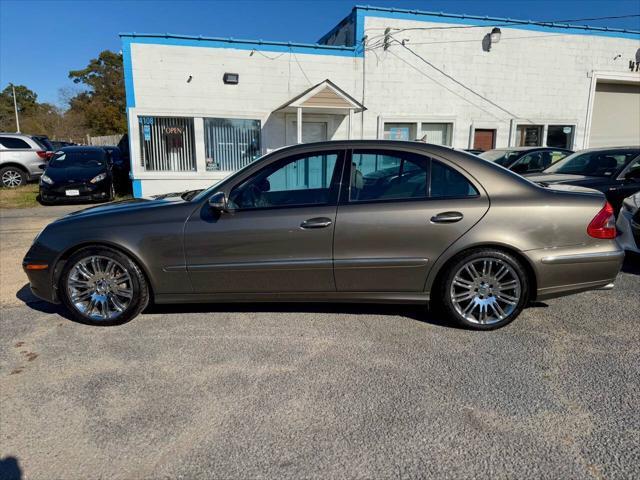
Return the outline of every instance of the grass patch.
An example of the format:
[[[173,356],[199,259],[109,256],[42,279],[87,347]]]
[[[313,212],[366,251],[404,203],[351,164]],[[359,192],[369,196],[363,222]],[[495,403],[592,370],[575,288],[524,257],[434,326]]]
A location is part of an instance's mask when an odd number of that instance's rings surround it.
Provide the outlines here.
[[[22,208],[35,207],[40,205],[36,199],[39,191],[39,187],[37,183],[33,184],[29,184],[15,188],[0,188],[0,208]]]

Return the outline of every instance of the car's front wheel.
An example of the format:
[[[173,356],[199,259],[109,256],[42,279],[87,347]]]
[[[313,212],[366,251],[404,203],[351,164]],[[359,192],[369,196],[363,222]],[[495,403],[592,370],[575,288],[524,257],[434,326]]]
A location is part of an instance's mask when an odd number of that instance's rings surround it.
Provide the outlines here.
[[[499,328],[513,321],[520,313],[528,301],[529,289],[527,273],[521,263],[513,256],[503,251],[492,249],[478,249],[460,256],[445,271],[441,290],[442,306],[446,314],[465,327],[483,330]]]
[[[124,323],[138,315],[149,303],[149,289],[143,272],[129,257],[115,250],[103,247],[87,247],[78,251],[67,260],[60,279],[60,293],[63,302],[75,319],[81,322],[96,325],[112,325]]]

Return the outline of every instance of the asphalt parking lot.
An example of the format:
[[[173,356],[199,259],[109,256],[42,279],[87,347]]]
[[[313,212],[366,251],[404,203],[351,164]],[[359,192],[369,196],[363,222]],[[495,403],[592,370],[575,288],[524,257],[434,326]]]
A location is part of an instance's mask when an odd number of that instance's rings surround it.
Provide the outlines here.
[[[65,211],[51,210],[42,217],[2,212],[2,296],[0,370],[0,478],[59,479],[114,478],[415,478],[530,477],[561,478],[639,478],[640,470],[640,260],[628,258],[613,290],[589,292],[536,304],[507,327],[490,333],[460,330],[415,307],[348,305],[204,305],[155,308],[126,325],[102,329],[69,321],[62,310],[35,299],[14,271],[40,224]]]

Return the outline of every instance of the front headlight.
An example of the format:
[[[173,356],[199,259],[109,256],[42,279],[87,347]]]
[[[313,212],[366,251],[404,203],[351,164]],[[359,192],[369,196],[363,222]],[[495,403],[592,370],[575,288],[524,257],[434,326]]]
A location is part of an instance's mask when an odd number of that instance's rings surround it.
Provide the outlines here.
[[[91,181],[89,182],[94,184],[101,181],[105,180],[107,175],[106,173],[102,173],[89,180]]]
[[[51,185],[55,182],[52,179],[45,174],[44,173],[41,177],[41,182],[47,183],[47,184]]]

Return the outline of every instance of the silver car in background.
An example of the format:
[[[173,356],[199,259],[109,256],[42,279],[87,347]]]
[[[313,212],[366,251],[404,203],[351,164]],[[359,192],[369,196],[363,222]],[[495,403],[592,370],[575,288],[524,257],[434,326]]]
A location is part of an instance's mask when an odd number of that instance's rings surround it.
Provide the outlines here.
[[[619,213],[616,225],[618,232],[617,240],[620,246],[626,251],[640,254],[640,192],[638,192],[624,199],[621,209]]]
[[[2,187],[13,188],[23,185],[30,181],[38,179],[42,174],[44,169],[45,163],[50,153],[38,140],[28,135],[16,133],[0,133],[0,183]]]

